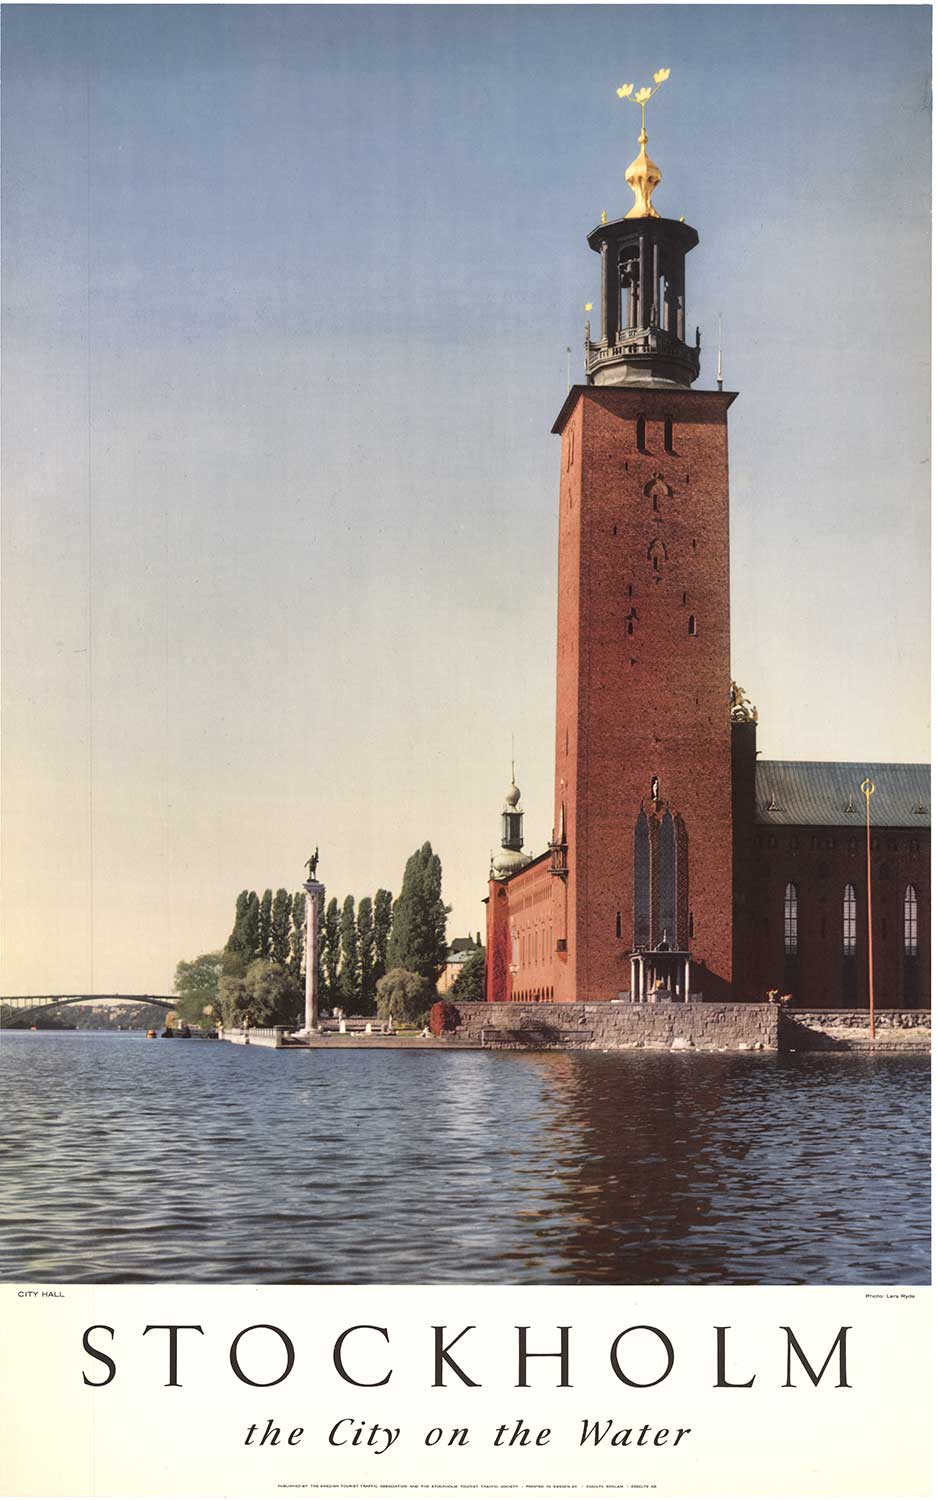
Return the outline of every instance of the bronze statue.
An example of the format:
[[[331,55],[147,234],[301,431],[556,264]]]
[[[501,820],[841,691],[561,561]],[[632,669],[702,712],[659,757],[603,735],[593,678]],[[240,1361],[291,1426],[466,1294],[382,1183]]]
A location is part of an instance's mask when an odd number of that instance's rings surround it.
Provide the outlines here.
[[[730,688],[730,719],[734,722],[758,722],[757,708],[753,705],[742,688],[732,681]]]
[[[317,845],[314,854],[306,861],[306,867],[310,881],[314,881],[316,877],[316,873],[319,859],[319,850]]]

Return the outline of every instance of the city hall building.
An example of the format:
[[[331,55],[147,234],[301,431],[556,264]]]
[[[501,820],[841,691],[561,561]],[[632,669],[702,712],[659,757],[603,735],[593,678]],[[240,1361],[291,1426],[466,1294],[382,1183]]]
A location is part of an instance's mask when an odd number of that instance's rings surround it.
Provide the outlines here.
[[[877,1004],[889,1007],[929,1006],[929,769],[926,765],[764,761],[756,757],[757,713],[730,677],[728,415],[735,393],[692,388],[700,369],[700,340],[687,321],[684,261],[699,239],[689,224],[659,217],[650,200],[661,174],[647,155],[643,113],[639,155],[624,174],[636,200],[625,218],[594,227],[587,241],[600,258],[601,296],[596,339],[586,328],[585,383],[572,386],[552,429],[560,441],[554,836],[534,859],[523,853],[523,813],[513,776],[503,809],[501,849],[491,864],[487,901],[487,1001],[763,1000],[772,989],[813,1007],[868,1005],[869,959],[866,806],[869,783],[873,976]]]

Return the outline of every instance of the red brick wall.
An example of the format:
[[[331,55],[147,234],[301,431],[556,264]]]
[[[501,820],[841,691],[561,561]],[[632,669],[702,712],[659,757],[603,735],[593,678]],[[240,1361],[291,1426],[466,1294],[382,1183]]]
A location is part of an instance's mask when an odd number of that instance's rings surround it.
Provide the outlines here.
[[[486,919],[486,999],[490,1004],[510,1000],[511,991],[510,984],[510,932],[507,888],[504,883],[489,879]]]
[[[506,882],[490,881],[488,908],[488,977],[485,997],[490,1004],[514,1000],[539,1002],[553,1000],[555,939],[553,924],[553,885],[556,879],[550,875],[548,856],[543,856]]]
[[[848,882],[856,891],[855,1004],[868,1005],[868,963],[866,849],[864,828],[754,826],[748,940],[751,955],[747,993],[738,998],[762,998],[769,988],[791,991],[797,1005],[845,1005],[843,945],[843,894]],[[906,886],[915,886],[918,903],[918,1004],[926,1009],[930,1003],[930,830],[901,828],[872,830],[872,883],[874,972],[876,1005],[900,1009],[911,1003],[906,992],[903,909]],[[789,881],[798,888],[798,951],[795,963],[784,957],[784,892]]]
[[[562,929],[564,898],[568,951],[555,982],[556,999],[612,999],[631,984],[628,960],[633,938],[633,829],[643,803],[649,813],[651,777],[660,778],[660,811],[684,818],[688,842],[689,908],[693,916],[693,989],[711,999],[726,998],[732,978],[732,828],[730,726],[728,481],[726,413],[733,396],[714,392],[629,390],[582,388],[562,427],[559,545],[556,773],[556,826],[565,801],[570,873],[567,891],[554,881],[554,930]],[[674,421],[674,453],[664,450],[664,418]],[[645,416],[647,452],[638,451],[636,421]]]

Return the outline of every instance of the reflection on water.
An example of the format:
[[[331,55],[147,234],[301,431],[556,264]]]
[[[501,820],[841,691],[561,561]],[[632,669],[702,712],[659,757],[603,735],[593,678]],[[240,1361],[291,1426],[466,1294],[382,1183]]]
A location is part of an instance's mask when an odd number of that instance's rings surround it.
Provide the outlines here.
[[[0,1060],[7,1114],[0,1206],[5,1224],[2,1276],[6,1279],[84,1281],[712,1283],[925,1283],[929,1278],[927,1059],[890,1057],[379,1052],[290,1052],[102,1033],[5,1033]]]

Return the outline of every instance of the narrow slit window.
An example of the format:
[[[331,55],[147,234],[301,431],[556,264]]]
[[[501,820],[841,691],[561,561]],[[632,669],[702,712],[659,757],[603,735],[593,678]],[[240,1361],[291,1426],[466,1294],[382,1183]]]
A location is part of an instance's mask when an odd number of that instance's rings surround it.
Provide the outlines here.
[[[785,886],[784,903],[784,947],[785,955],[789,957],[797,956],[798,950],[798,894],[796,885],[789,883]]]
[[[688,634],[692,636],[696,636],[698,632],[697,629],[697,620],[695,614],[690,614],[688,620]]]
[[[673,419],[668,416],[664,422],[664,446],[667,453],[674,453],[673,440]]]
[[[918,953],[918,905],[916,889],[913,885],[907,885],[904,896],[904,951],[906,957],[916,957]]]
[[[855,887],[850,883],[845,886],[843,900],[843,957],[854,957],[856,953],[857,929],[857,908]]]
[[[615,932],[616,938],[620,939],[622,935],[622,930],[621,913],[619,910],[616,914]]]
[[[646,451],[646,419],[642,416],[637,418],[636,427],[636,444],[638,451],[642,452]]]

